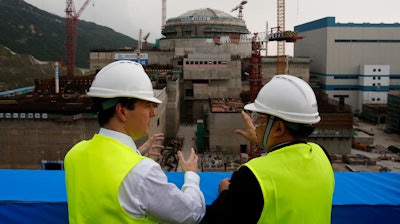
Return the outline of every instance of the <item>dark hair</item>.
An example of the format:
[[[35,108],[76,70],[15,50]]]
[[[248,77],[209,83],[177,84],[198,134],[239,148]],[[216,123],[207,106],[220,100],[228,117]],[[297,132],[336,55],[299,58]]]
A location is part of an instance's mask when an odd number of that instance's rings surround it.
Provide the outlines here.
[[[123,107],[125,107],[129,109],[130,110],[134,110],[134,105],[137,100],[136,98],[110,98],[112,99],[104,98],[99,98],[95,97],[97,98],[93,98],[93,106],[92,108],[93,112],[97,113],[98,117],[98,122],[101,128],[102,127],[115,115],[115,108],[118,103],[121,103]]]
[[[289,132],[294,138],[298,139],[302,139],[306,138],[314,131],[314,127],[312,125],[308,124],[302,124],[290,122],[282,120],[285,124]]]

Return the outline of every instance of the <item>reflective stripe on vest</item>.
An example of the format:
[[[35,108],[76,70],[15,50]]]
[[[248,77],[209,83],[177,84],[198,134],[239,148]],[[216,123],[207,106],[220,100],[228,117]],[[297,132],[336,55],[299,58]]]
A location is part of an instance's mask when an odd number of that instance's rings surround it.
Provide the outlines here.
[[[65,168],[69,218],[70,223],[155,223],[147,218],[134,218],[125,211],[120,204],[118,198],[118,191],[123,179],[133,167],[145,157],[139,155],[129,147],[109,137],[96,134],[90,141],[82,141],[75,145],[67,154],[65,158]]]
[[[329,160],[320,146],[314,143],[300,144],[290,145],[269,153],[264,156],[252,159],[244,165],[248,167],[255,175],[259,183],[262,190],[264,202],[264,206],[258,223],[272,223],[321,224],[330,223],[331,217],[332,200],[334,188],[334,174]]]

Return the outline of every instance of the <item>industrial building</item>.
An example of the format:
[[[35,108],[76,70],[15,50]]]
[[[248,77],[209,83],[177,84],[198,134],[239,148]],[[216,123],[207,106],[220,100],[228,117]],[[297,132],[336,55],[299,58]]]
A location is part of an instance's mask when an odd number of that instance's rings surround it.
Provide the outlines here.
[[[242,127],[240,112],[244,104],[250,101],[252,86],[249,75],[255,67],[252,53],[254,44],[244,21],[221,11],[207,8],[189,11],[177,17],[168,19],[162,29],[163,38],[156,41],[156,47],[131,48],[110,50],[93,49],[90,53],[90,69],[93,74],[107,64],[116,60],[131,60],[140,62],[151,79],[159,97],[164,102],[158,109],[151,132],[164,132],[167,138],[175,138],[180,124],[197,125],[196,147],[201,152],[221,152],[238,155],[249,150],[249,142],[239,137],[232,141],[233,130]],[[63,158],[67,150],[80,139],[88,138],[95,132],[97,125],[94,119],[79,113],[70,115],[61,127],[57,127],[63,133],[53,132],[55,136],[70,132],[76,122],[83,122],[83,130],[89,129],[89,133],[73,135],[68,143],[61,146],[54,142],[28,146],[41,155],[34,161],[18,162],[8,159],[15,154],[15,149],[20,147],[17,139],[24,134],[26,130],[14,131],[9,129],[26,121],[21,119],[4,119],[8,114],[21,113],[3,110],[4,114],[1,120],[4,124],[0,130],[9,140],[4,140],[7,148],[4,152],[2,167],[39,167],[41,160],[52,161]],[[349,154],[351,148],[353,132],[353,114],[346,100],[331,98],[326,91],[315,88],[322,119],[310,139],[325,146],[330,153]],[[320,81],[312,70],[316,60],[303,56],[285,57],[286,71],[307,81],[314,87],[319,87]],[[278,73],[277,57],[265,56],[260,58],[257,68],[261,76],[260,83],[264,84],[274,75]],[[40,125],[40,122],[59,122],[59,119],[43,119],[32,120],[38,124],[37,130],[27,134],[38,137],[42,128],[50,128],[51,124]],[[43,82],[46,88],[38,88],[36,94],[43,94],[44,89],[51,95],[54,87],[54,78]],[[70,88],[64,86],[75,82],[65,81],[60,84],[64,92]],[[373,72],[373,67],[365,65],[363,72]],[[78,88],[70,94],[84,93],[84,89]],[[89,85],[91,81],[80,81],[77,85]],[[308,41],[313,35],[307,34],[301,42]],[[388,72],[389,67],[385,65],[380,67],[383,72]],[[48,113],[47,117],[54,117],[54,113]],[[320,45],[312,48],[320,49]],[[370,81],[369,77],[362,81]],[[53,153],[41,153],[48,151]]]
[[[335,23],[335,17],[328,17],[295,26],[295,29],[304,39],[294,44],[294,57],[308,56],[311,60],[310,67],[310,79],[314,82],[327,94],[329,98],[336,99],[342,105],[347,104],[351,106],[354,114],[359,115],[372,120],[376,123],[380,121],[379,115],[381,111],[385,109],[388,102],[388,95],[389,91],[400,89],[400,65],[397,60],[400,56],[400,23],[389,24],[379,23],[380,24],[362,23]]]

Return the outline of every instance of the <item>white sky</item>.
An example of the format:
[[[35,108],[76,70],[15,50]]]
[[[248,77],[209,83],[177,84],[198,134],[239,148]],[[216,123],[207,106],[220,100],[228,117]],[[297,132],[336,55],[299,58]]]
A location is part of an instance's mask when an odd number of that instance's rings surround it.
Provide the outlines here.
[[[400,0],[286,0],[286,30],[293,30],[295,26],[315,20],[331,16],[336,18],[336,22],[345,23],[353,22],[356,23],[391,23],[400,22]],[[131,37],[135,39],[139,39],[139,29],[143,29],[143,36],[150,31],[148,41],[154,43],[155,39],[161,38],[161,22],[162,18],[161,11],[161,4],[162,0],[90,0],[90,3],[79,19],[93,22],[97,24],[109,27],[116,31]],[[243,13],[243,17],[250,32],[265,32],[267,21],[269,28],[276,26],[276,6],[277,0],[248,0],[248,3],[244,5]],[[235,6],[239,4],[242,0],[167,0],[167,8],[166,12],[167,18],[176,17],[188,11],[203,8],[209,8],[219,10],[237,17],[238,11],[230,12]],[[41,9],[60,16],[65,17],[66,0],[24,0],[27,2]],[[86,0],[74,0],[75,8],[77,13]],[[290,54],[290,45],[286,53]]]

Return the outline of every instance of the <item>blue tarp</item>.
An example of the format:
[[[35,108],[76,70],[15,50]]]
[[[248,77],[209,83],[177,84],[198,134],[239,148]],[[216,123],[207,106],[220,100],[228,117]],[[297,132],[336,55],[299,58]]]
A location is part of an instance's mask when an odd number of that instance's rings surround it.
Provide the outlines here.
[[[58,223],[56,224],[68,223],[67,204],[64,179],[64,171],[26,170],[0,170],[0,223]],[[333,199],[332,220],[332,224],[377,223],[398,223],[400,219],[400,173],[393,172],[381,173],[369,173],[335,172],[335,190]],[[230,177],[232,173],[222,173],[204,172],[199,174],[201,178],[201,188],[204,193],[207,204],[211,204],[213,200],[217,197],[217,192],[219,181],[226,177]],[[169,181],[181,187],[183,183],[183,173],[169,172],[167,174]]]

